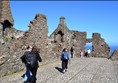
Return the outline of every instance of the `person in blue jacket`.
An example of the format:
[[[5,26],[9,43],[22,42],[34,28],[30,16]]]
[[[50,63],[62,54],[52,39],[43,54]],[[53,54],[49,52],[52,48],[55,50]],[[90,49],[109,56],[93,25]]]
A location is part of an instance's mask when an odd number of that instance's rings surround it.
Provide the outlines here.
[[[69,53],[67,49],[68,48],[64,48],[62,52],[61,58],[62,62],[62,71],[64,74],[67,70],[68,66],[68,61],[70,60]]]

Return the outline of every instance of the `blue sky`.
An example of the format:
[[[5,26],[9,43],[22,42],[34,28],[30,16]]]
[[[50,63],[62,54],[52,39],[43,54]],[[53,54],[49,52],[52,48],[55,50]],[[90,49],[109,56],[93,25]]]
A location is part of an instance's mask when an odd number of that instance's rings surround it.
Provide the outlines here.
[[[118,46],[118,8],[118,1],[11,1],[11,9],[13,17],[15,22],[14,26],[16,29],[23,30],[23,31],[28,30],[28,28],[29,22],[33,20],[36,14],[43,14],[47,16],[47,23],[49,31],[49,34],[51,34],[57,27],[59,23],[59,19],[62,15],[63,16],[66,18],[66,23],[69,29],[74,30],[83,31],[81,32],[86,31],[87,33],[87,37],[91,39],[92,33],[97,32],[101,34],[102,38],[104,38],[106,42],[110,45],[116,45]]]

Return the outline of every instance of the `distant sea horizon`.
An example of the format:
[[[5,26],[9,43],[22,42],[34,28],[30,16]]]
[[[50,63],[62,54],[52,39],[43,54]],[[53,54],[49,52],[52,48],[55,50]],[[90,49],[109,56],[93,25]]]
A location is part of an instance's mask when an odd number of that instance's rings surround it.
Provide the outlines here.
[[[110,46],[110,54],[112,54],[117,48],[118,50],[118,45],[114,46]]]
[[[108,47],[110,47],[110,54],[112,54],[117,48],[118,50],[118,45],[114,46],[116,45],[112,45]],[[92,51],[92,46],[88,45],[86,46],[86,50],[90,48]]]

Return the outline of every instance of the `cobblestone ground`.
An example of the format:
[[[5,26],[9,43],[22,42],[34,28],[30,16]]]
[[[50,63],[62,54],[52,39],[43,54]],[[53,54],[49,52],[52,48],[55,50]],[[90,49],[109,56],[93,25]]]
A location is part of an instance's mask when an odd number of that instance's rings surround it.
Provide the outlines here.
[[[74,57],[69,63],[68,69],[66,73],[62,73],[60,72],[61,66],[61,61],[59,60],[53,63],[43,66],[42,66],[38,69],[37,78],[37,83],[118,83],[117,81],[118,75],[118,61],[112,61],[105,58],[91,58],[93,57],[87,58],[78,58]],[[21,76],[24,72],[25,71],[21,72],[15,74],[0,78],[0,83],[23,83],[23,78],[22,80]]]

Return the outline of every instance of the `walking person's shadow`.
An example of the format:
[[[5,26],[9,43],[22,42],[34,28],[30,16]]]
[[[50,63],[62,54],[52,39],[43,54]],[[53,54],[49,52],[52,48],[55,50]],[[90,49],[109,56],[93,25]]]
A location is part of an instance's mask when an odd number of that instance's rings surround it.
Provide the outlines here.
[[[62,68],[56,67],[54,68],[57,69],[60,73],[64,73],[62,71]]]

